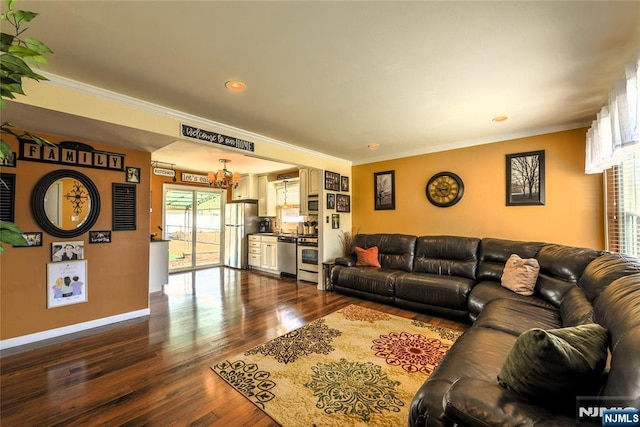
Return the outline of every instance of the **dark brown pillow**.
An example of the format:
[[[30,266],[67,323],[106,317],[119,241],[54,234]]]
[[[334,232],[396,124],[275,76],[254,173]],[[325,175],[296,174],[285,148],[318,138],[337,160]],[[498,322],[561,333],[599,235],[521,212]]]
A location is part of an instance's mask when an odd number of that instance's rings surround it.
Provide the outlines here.
[[[535,328],[524,332],[518,337],[505,360],[498,375],[498,382],[504,387],[530,400],[547,402],[551,404],[558,404],[562,401],[571,400],[575,401],[575,396],[595,393],[600,385],[600,379],[607,359],[608,343],[608,332],[600,325],[594,323],[565,328],[546,330]]]

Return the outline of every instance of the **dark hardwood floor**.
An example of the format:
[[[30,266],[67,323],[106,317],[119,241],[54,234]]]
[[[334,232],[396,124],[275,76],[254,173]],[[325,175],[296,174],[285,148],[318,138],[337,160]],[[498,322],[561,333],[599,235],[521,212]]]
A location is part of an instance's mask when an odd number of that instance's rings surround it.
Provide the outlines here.
[[[250,272],[219,268],[173,275],[165,291],[150,296],[151,317],[127,322],[3,351],[0,360],[0,426],[144,425],[278,426],[275,422],[217,376],[209,367],[216,362],[265,342],[352,303],[405,317],[428,321],[459,330],[466,330],[466,325],[316,289],[315,284]]]

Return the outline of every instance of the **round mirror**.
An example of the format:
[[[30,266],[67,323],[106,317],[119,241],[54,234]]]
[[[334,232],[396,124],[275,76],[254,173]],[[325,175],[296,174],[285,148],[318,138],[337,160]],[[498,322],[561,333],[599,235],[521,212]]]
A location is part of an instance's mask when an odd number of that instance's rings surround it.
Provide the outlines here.
[[[34,189],[32,197],[32,210],[38,224],[48,233],[57,237],[75,237],[85,233],[94,225],[98,217],[100,209],[100,201],[99,194],[95,185],[87,176],[79,172],[71,170],[57,170],[49,173],[39,180]]]

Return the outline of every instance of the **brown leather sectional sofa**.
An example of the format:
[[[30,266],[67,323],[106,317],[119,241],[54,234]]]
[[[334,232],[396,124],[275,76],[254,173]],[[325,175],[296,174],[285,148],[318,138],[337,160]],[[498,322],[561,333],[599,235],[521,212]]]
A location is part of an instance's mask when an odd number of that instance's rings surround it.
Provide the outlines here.
[[[471,326],[455,343],[443,361],[417,392],[410,407],[409,426],[451,426],[455,425],[510,426],[575,425],[578,417],[576,401],[571,395],[571,405],[551,405],[528,399],[498,384],[497,376],[506,357],[521,333],[532,328],[551,329],[571,327],[596,322],[608,330],[610,357],[598,391],[589,398],[598,399],[603,407],[614,403],[637,407],[640,402],[640,259],[597,250],[544,243],[454,236],[416,236],[400,234],[358,234],[354,239],[351,256],[338,258],[331,274],[331,286],[337,292],[413,310],[472,322]],[[541,267],[533,296],[523,296],[501,286],[500,280],[505,263],[511,254],[537,259]],[[381,267],[356,267],[355,246],[367,249],[377,245]]]

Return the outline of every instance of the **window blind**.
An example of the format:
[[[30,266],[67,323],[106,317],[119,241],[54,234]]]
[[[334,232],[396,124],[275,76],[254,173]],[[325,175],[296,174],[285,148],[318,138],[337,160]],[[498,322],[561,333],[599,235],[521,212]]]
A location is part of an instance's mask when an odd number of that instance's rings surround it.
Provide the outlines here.
[[[611,251],[640,257],[640,154],[632,153],[624,157],[621,163],[606,170],[605,175],[606,197],[605,205],[607,225],[606,229],[607,235],[607,249]]]

